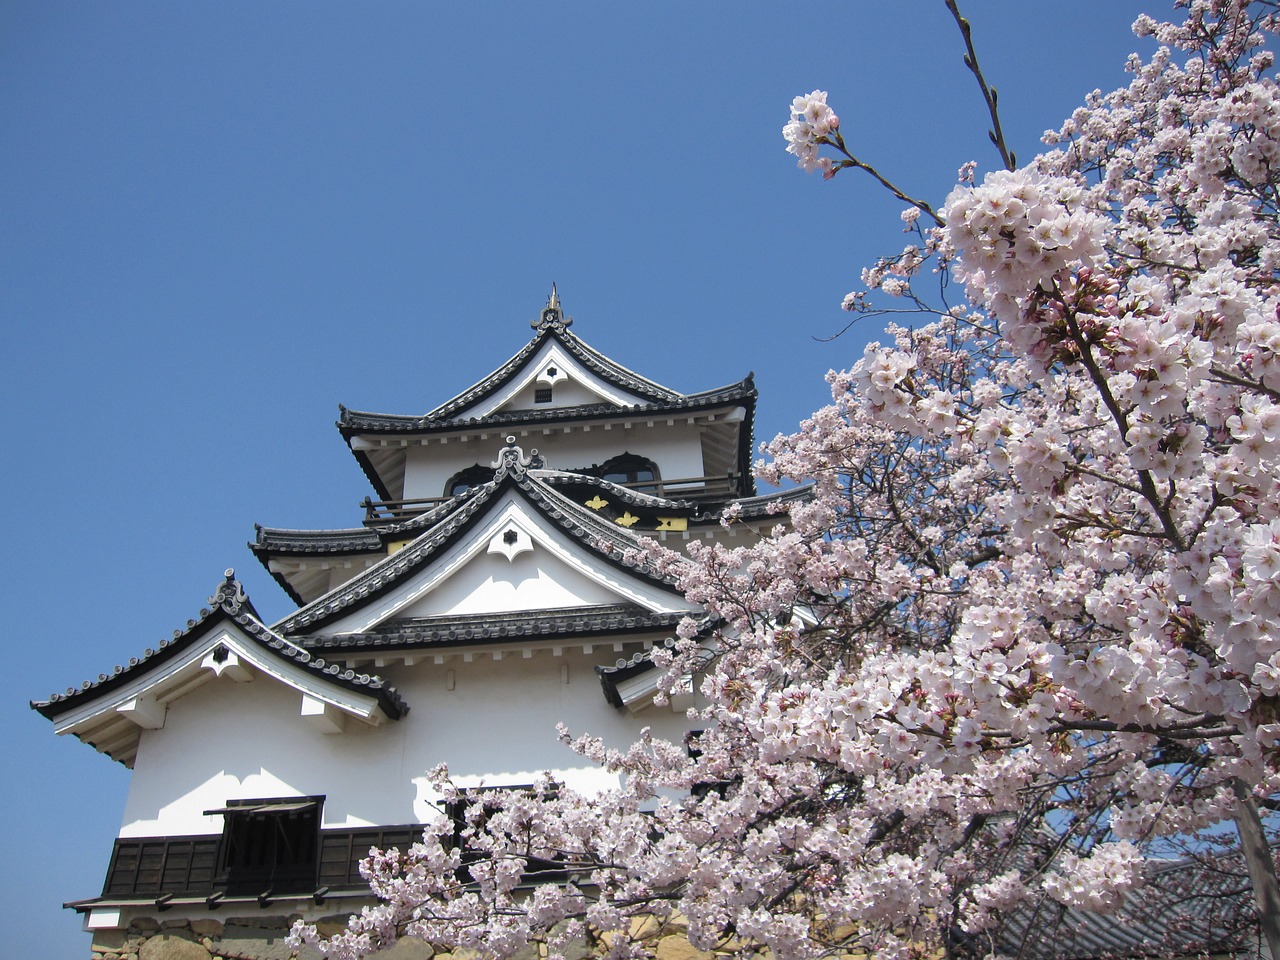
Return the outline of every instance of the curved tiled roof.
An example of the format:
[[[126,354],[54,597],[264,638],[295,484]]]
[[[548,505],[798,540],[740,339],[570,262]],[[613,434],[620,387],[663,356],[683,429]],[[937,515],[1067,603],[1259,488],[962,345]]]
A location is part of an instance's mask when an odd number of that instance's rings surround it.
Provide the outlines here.
[[[370,433],[425,433],[451,431],[469,427],[488,427],[534,425],[566,420],[612,419],[701,410],[736,401],[754,400],[757,395],[752,374],[741,381],[712,390],[688,395],[676,394],[671,398],[644,404],[622,406],[606,403],[596,403],[573,406],[505,411],[481,417],[458,419],[438,416],[436,410],[424,416],[397,415],[354,411],[341,406],[338,426],[344,437]]]
[[[117,665],[110,674],[104,673],[60,694],[51,694],[46,701],[32,701],[31,706],[47,718],[52,719],[127,683],[143,673],[172,659],[186,649],[211,626],[224,619],[232,621],[251,639],[266,652],[315,674],[326,682],[375,698],[389,719],[398,719],[408,712],[408,707],[399,693],[380,676],[360,673],[313,656],[310,652],[278,635],[261,622],[232,570],[228,569],[206,608],[201,610],[198,618],[188,620],[185,629],[175,630],[173,635],[126,664]]]
[[[417,540],[277,623],[274,628],[289,635],[321,625],[387,591],[423,565],[426,560],[455,541],[479,517],[482,507],[504,490],[517,488],[543,515],[606,562],[670,589],[674,581],[654,571],[644,559],[629,556],[639,545],[639,537],[560,494],[539,476],[543,471],[527,470],[528,461],[510,470],[507,464],[524,456],[517,446],[503,449],[495,480],[477,486],[432,511],[432,523],[419,527],[422,531]],[[420,517],[408,523],[420,523]]]
[[[500,368],[465,391],[431,411],[427,416],[432,419],[445,419],[492,394],[524,368],[546,341],[555,340],[588,369],[605,380],[630,392],[658,401],[680,399],[680,394],[645,378],[609,359],[567,330],[567,324],[562,321],[541,325],[538,332],[530,342]]]
[[[377,629],[356,634],[314,635],[299,639],[299,644],[310,650],[340,650],[346,653],[356,651],[417,649],[427,646],[481,645],[511,640],[552,639],[581,634],[600,636],[648,632],[673,628],[687,615],[682,612],[653,612],[631,604],[613,604],[600,606],[567,608],[488,615],[482,623],[473,615],[449,616],[396,620]]]
[[[365,553],[382,549],[382,541],[377,532],[366,528],[354,528],[323,530],[301,530],[270,528],[255,524],[255,540],[248,545],[254,553],[341,555],[349,553]]]

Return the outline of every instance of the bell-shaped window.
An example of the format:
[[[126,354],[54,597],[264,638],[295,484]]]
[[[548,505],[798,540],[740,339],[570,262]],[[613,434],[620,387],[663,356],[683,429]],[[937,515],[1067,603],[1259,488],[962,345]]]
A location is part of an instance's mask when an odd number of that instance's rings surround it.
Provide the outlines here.
[[[490,482],[494,476],[494,471],[492,467],[487,467],[476,464],[461,471],[450,478],[445,487],[445,495],[451,497],[456,496],[475,486]]]
[[[605,462],[591,471],[596,476],[615,483],[626,485],[645,493],[656,493],[658,488],[656,482],[659,478],[657,465],[649,459],[628,453],[624,453]]]

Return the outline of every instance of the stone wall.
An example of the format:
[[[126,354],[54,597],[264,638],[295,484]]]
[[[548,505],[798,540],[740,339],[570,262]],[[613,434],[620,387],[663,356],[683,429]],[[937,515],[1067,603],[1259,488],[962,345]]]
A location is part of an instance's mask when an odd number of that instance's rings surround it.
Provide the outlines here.
[[[156,919],[144,917],[134,919],[127,930],[96,931],[92,942],[92,960],[290,960],[294,955],[283,941],[296,917],[281,916],[228,917],[224,919]],[[649,941],[657,960],[713,960],[715,954],[694,949],[685,937],[679,922],[658,926],[653,920],[640,921],[635,932]],[[388,960],[471,960],[461,954],[435,953],[429,945],[406,938],[378,957]],[[589,945],[584,943],[566,952],[567,960],[584,960],[604,951],[604,944]],[[346,914],[324,918],[316,923],[322,935],[332,935],[345,928]],[[542,960],[546,950],[532,945],[518,960]],[[308,948],[297,955],[302,960],[319,960],[319,955]]]
[[[156,919],[144,917],[134,919],[127,930],[96,931],[92,943],[92,960],[289,960],[295,955],[283,941],[296,917],[282,916],[228,917],[224,919]],[[404,940],[383,955],[388,960],[429,960],[435,955],[431,948],[417,941]],[[321,920],[320,925],[326,934],[336,932],[345,927],[346,914]],[[318,960],[319,955],[309,949],[299,953],[300,960]]]

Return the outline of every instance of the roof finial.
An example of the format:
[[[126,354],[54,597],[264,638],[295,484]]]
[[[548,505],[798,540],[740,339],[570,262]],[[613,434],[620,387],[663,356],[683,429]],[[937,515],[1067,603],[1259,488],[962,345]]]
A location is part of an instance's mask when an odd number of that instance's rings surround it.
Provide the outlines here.
[[[491,463],[495,473],[495,479],[500,479],[509,474],[518,478],[524,476],[526,470],[532,463],[532,459],[525,455],[521,447],[516,444],[516,438],[513,434],[505,437],[507,445],[499,451],[497,459]]]
[[[531,326],[540,331],[551,327],[563,329],[569,327],[573,322],[571,317],[565,317],[561,308],[556,285],[553,281],[551,294],[548,298],[546,306],[541,312],[538,319],[531,321]]]
[[[230,613],[236,613],[246,601],[247,597],[242,586],[235,578],[234,569],[229,568],[224,571],[224,581],[220,583],[212,596],[207,599],[209,603],[213,608],[222,607]]]

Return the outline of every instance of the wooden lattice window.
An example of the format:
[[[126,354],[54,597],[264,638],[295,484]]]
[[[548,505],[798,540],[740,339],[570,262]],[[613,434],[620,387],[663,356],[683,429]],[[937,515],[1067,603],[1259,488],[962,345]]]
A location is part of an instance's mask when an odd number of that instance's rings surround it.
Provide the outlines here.
[[[220,813],[224,820],[218,884],[232,894],[260,894],[270,891],[281,893],[315,889],[318,862],[320,815],[323,796],[229,801],[226,807],[206,813]]]

